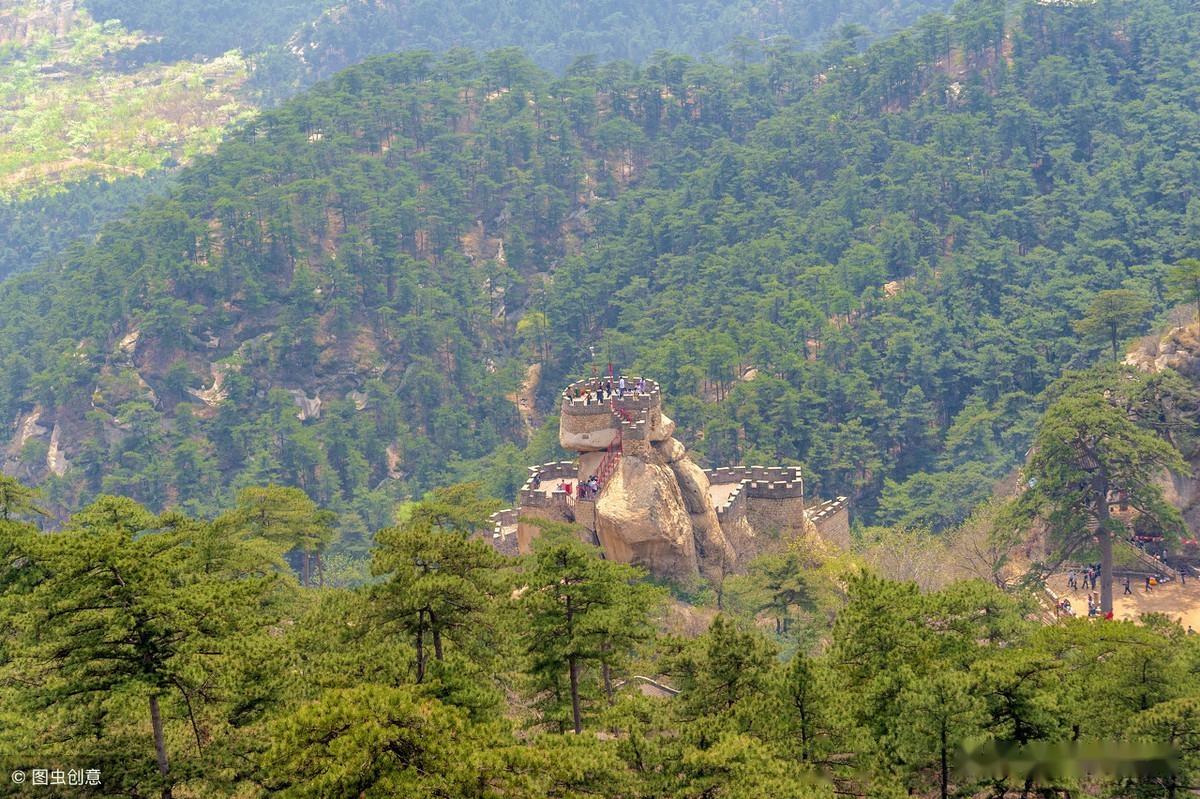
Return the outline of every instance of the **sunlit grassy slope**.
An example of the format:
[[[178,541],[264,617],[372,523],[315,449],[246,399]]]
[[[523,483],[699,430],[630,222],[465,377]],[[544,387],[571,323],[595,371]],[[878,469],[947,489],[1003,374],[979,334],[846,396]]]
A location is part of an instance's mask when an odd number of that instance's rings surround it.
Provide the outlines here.
[[[184,61],[125,70],[119,64],[118,54],[143,40],[114,22],[99,24],[69,2],[49,3],[26,0],[0,0],[0,196],[9,198],[52,190],[67,182],[92,175],[115,176],[137,174],[182,160],[216,143],[224,126],[250,109],[236,95],[248,74],[247,63],[235,52],[201,63]]]

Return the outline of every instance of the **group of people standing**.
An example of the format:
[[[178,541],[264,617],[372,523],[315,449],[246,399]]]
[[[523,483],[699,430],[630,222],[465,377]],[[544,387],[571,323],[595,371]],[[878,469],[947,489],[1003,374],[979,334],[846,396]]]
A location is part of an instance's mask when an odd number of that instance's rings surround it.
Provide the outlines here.
[[[601,404],[614,397],[619,400],[631,389],[625,377],[621,375],[615,384],[611,377],[599,383],[597,387],[592,390],[582,386],[578,390],[577,397],[583,400],[585,405],[596,403]],[[645,393],[646,385],[645,377],[638,379],[634,387],[637,393]]]
[[[1082,574],[1083,582],[1083,588],[1087,589],[1096,590],[1097,582],[1101,569],[1100,564],[1093,564],[1088,566]],[[1072,590],[1077,590],[1080,588],[1079,581],[1079,574],[1076,570],[1072,569],[1068,572],[1068,588]]]
[[[578,482],[578,499],[593,499],[598,495],[600,484],[598,477],[593,473],[587,480]],[[564,493],[568,496],[573,495],[573,484],[566,480],[560,480],[555,487],[556,491]],[[530,485],[533,490],[540,490],[542,483],[542,475],[540,471],[533,475]]]
[[[588,479],[579,484],[579,498],[584,500],[593,499],[597,496],[600,488],[600,483],[598,477],[593,473]]]

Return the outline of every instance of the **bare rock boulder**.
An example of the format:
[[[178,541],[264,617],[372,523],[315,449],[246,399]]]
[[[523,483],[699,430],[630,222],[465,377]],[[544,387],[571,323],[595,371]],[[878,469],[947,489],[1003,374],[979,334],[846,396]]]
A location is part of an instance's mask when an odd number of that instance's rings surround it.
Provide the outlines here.
[[[692,522],[671,466],[650,463],[637,457],[627,456],[622,458],[596,504],[596,533],[609,559],[642,566],[658,577],[684,582],[694,579],[699,572]]]
[[[700,571],[707,578],[717,580],[736,567],[736,553],[725,537],[709,497],[710,485],[704,471],[687,457],[684,445],[674,438],[653,445],[674,474],[686,509],[690,517]]]

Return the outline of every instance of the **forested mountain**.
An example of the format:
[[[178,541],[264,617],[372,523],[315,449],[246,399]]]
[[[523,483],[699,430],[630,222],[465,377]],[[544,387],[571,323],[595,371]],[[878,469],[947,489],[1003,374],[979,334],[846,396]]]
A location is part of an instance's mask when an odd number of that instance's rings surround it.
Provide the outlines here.
[[[392,502],[461,475],[485,477],[493,494],[509,495],[526,459],[553,454],[539,437],[523,455],[524,432],[509,395],[531,362],[542,362],[542,408],[567,378],[611,361],[658,377],[691,447],[711,462],[801,462],[814,494],[853,493],[862,519],[943,525],[958,521],[1025,452],[1041,389],[1067,366],[1087,364],[1108,347],[1073,328],[1101,290],[1126,287],[1161,309],[1163,265],[1195,253],[1200,217],[1197,183],[1196,10],[1178,0],[1066,7],[1026,4],[1007,26],[999,5],[964,4],[955,18],[927,17],[913,30],[827,63],[769,49],[761,62],[713,64],[663,54],[646,66],[580,64],[562,79],[549,75],[516,53],[392,56],[353,68],[249,125],[185,174],[172,196],[107,229],[97,243],[0,287],[1,410],[10,423],[9,469],[46,484],[55,504],[70,508],[99,490],[127,493],[153,506],[215,511],[236,487],[275,481],[300,486],[361,530],[386,523]]]
[[[405,49],[443,50],[459,46],[479,52],[510,45],[522,46],[536,63],[559,72],[576,57],[645,59],[658,49],[723,58],[751,58],[760,39],[780,48],[819,44],[840,24],[855,23],[861,39],[910,21],[921,11],[945,8],[946,0],[763,3],[756,0],[695,4],[664,0],[644,4],[609,0],[599,3],[429,3],[317,0],[130,1],[9,0],[0,3],[0,90],[11,116],[0,131],[0,277],[30,266],[80,236],[87,236],[163,185],[163,175],[149,173],[178,164],[211,145],[226,122],[255,105],[273,105],[303,87],[370,56]],[[97,179],[122,183],[110,192]],[[46,194],[62,195],[47,203]]]
[[[408,49],[446,50],[463,46],[478,52],[518,45],[539,65],[558,73],[578,57],[589,56],[602,61],[621,59],[641,62],[662,48],[688,55],[724,55],[776,37],[788,37],[804,47],[819,45],[841,25],[860,25],[862,35],[885,33],[912,23],[922,12],[947,10],[949,0],[705,0],[691,3],[678,0],[597,0],[582,2],[452,0],[448,2],[397,0],[271,0],[267,2],[180,0],[86,0],[87,8],[97,20],[120,20],[126,27],[156,36],[135,55],[136,60],[170,60],[215,56],[232,49],[267,54],[263,61],[268,85],[289,74],[289,79],[306,84],[373,55]]]

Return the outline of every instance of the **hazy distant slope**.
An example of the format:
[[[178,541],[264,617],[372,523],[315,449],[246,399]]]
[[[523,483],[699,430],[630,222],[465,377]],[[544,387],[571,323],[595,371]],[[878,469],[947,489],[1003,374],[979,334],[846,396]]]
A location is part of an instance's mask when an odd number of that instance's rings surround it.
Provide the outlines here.
[[[255,3],[248,0],[87,0],[87,7],[97,19],[119,19],[126,27],[151,33],[157,40],[138,49],[138,59],[172,59],[213,56],[234,48],[260,55],[260,86],[273,97],[289,86],[305,85],[373,55],[410,49],[445,50],[461,46],[480,52],[510,46],[521,47],[539,65],[558,72],[580,56],[643,61],[660,48],[691,55],[728,56],[740,38],[761,42],[787,36],[802,48],[819,44],[837,27],[850,23],[862,25],[868,35],[888,32],[912,23],[923,12],[948,9],[951,0],[697,0],[570,0],[276,0]]]
[[[949,8],[949,0],[705,0],[575,0],[571,3],[552,0],[343,0],[303,28],[289,45],[300,53],[310,76],[322,77],[373,54],[411,48],[442,50],[457,47],[485,50],[508,46],[522,47],[537,64],[559,71],[583,54],[603,60],[623,59],[641,62],[658,49],[667,49],[685,54],[729,56],[740,38],[758,43],[785,36],[806,47],[821,43],[836,27],[849,23],[864,25],[868,33],[886,32],[911,23],[922,13]]]
[[[150,195],[155,185],[138,186],[139,176],[157,165],[172,165],[199,147],[209,146],[225,120],[251,104],[273,104],[307,85],[371,55],[405,49],[443,50],[458,45],[481,51],[509,45],[524,46],[535,62],[558,70],[580,55],[643,60],[657,49],[730,56],[729,44],[740,35],[782,46],[778,33],[794,37],[799,45],[815,43],[842,22],[858,22],[873,32],[892,28],[928,8],[945,7],[947,0],[871,0],[768,3],[757,0],[687,3],[676,0],[575,2],[427,2],[304,0],[90,0],[84,2],[11,0],[0,4],[0,95],[9,97],[8,114],[0,132],[0,278],[58,251],[76,237],[94,234],[98,222],[121,215],[134,199]],[[96,185],[95,179],[122,179],[119,190]],[[43,195],[66,187],[68,194],[48,202]],[[254,74],[249,92],[242,88],[248,65]],[[77,203],[72,196],[72,181],[82,181]]]

